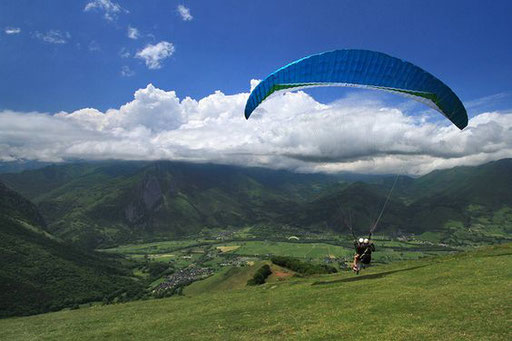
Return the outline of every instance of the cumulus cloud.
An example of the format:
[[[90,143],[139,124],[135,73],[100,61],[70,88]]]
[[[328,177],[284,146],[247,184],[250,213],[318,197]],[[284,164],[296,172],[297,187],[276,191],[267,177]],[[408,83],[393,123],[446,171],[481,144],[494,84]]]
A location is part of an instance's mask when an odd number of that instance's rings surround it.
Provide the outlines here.
[[[135,40],[137,40],[140,36],[140,34],[137,28],[129,26],[127,30],[127,34],[128,38]]]
[[[4,33],[8,35],[13,35],[21,33],[21,29],[17,27],[5,27],[4,29]]]
[[[186,7],[183,5],[178,5],[177,10],[183,21],[190,21],[194,18],[193,17],[190,12],[190,9]]]
[[[36,31],[34,34],[35,37],[40,40],[47,43],[54,44],[65,44],[70,40],[71,36],[69,32],[65,32],[57,30],[50,30],[46,32],[42,32]]]
[[[175,51],[175,47],[172,43],[165,41],[161,41],[155,45],[149,44],[144,48],[136,53],[135,57],[144,60],[145,64],[150,69],[161,69],[163,61],[173,55]]]
[[[119,14],[123,12],[127,13],[128,11],[123,8],[117,3],[110,0],[95,0],[88,2],[84,8],[84,12],[94,11],[98,11],[103,12],[104,18],[108,21],[112,21],[116,20]]]
[[[174,91],[164,91],[151,85],[136,91],[133,100],[118,108],[103,112],[93,108],[55,114],[0,112],[0,160],[29,159],[44,161],[56,161],[72,159],[109,159],[152,160],[163,159],[283,168],[306,172],[329,172],[348,171],[370,173],[389,173],[402,172],[413,175],[424,174],[432,170],[460,165],[472,165],[512,156],[512,112],[485,112],[474,116],[466,129],[460,131],[447,121],[430,121],[421,116],[410,115],[394,107],[388,106],[385,101],[351,96],[330,104],[322,104],[302,91],[275,96],[261,105],[249,120],[244,120],[243,111],[249,93],[227,95],[219,91],[199,100],[188,98],[180,99]]]

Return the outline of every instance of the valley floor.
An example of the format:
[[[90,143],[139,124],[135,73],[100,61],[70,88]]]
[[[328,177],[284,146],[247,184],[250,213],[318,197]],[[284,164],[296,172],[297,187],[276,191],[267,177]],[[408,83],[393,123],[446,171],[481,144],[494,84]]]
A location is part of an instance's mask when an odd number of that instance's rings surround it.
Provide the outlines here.
[[[0,340],[88,340],[111,339],[164,340],[275,340],[279,339],[330,340],[362,340],[512,340],[512,302],[509,297],[512,290],[512,243],[454,255],[406,261],[371,268],[357,276],[347,272],[306,278],[294,278],[236,290],[206,293],[195,296],[185,296],[93,307],[26,317],[0,320]]]

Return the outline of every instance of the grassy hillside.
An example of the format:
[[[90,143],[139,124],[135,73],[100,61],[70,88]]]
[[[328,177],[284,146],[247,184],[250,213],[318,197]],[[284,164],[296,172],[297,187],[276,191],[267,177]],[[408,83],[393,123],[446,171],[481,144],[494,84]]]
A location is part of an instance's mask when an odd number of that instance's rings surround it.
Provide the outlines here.
[[[62,242],[45,231],[44,222],[34,205],[16,193],[8,189],[0,182],[0,317],[32,314],[56,310],[82,303],[112,298],[128,293],[137,294],[141,289],[135,279],[131,277],[131,272],[112,257],[93,254],[77,250]]]
[[[358,276],[348,273],[320,276],[304,279],[295,279],[225,292],[218,292],[190,297],[186,296],[105,306],[99,306],[22,318],[0,319],[1,338],[7,340],[56,339],[150,339],[154,340],[185,339],[207,340],[228,339],[246,340],[299,339],[318,340],[322,339],[435,340],[508,340],[512,338],[510,323],[512,316],[512,303],[508,298],[512,289],[512,245],[508,244],[450,256],[397,263],[371,268]]]

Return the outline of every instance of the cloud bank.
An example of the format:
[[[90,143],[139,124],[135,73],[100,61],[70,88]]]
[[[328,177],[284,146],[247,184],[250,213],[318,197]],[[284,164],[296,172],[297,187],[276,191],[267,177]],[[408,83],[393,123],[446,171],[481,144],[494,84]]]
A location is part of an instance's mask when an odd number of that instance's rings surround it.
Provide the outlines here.
[[[486,112],[474,116],[465,130],[461,132],[447,121],[431,121],[423,115],[409,115],[396,108],[387,106],[382,100],[363,98],[352,95],[331,104],[322,104],[304,92],[288,93],[270,98],[256,110],[250,120],[244,120],[243,111],[249,93],[226,95],[219,91],[199,100],[188,98],[180,99],[174,91],[164,91],[149,84],[146,88],[136,91],[133,100],[117,109],[110,109],[104,112],[91,108],[53,114],[0,111],[0,160],[7,161],[22,159],[58,162],[72,159],[179,160],[281,168],[305,172],[329,172],[348,171],[370,173],[389,173],[402,172],[414,175],[421,175],[435,169],[464,165],[474,165],[489,161],[512,156],[512,112]]]

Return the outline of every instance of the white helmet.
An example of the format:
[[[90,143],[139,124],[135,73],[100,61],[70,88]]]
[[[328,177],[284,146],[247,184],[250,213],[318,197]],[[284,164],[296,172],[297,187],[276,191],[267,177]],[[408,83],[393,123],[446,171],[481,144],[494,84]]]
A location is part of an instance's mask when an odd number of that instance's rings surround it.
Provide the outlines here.
[[[364,239],[363,238],[359,238],[359,243],[363,243],[364,241]]]
[[[364,239],[364,243],[369,243],[369,239],[365,238],[367,239]]]

